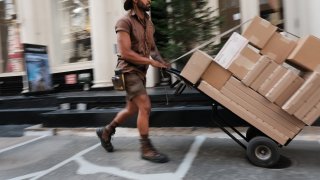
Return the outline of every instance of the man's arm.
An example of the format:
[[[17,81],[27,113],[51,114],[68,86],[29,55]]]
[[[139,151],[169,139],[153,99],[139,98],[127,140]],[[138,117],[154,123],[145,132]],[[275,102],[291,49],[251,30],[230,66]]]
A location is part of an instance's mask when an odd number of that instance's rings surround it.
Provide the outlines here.
[[[163,59],[154,41],[154,45],[152,49],[151,50],[151,55],[152,59],[156,60],[160,62],[166,66],[167,68],[170,67],[170,64],[164,60]]]
[[[117,40],[119,51],[121,55],[121,58],[129,62],[137,64],[142,64],[146,65],[149,64],[153,66],[154,67],[163,68],[167,67],[165,65],[159,62],[142,56],[135,52],[131,49],[131,41],[130,37],[128,33],[123,31],[118,31],[117,34]]]

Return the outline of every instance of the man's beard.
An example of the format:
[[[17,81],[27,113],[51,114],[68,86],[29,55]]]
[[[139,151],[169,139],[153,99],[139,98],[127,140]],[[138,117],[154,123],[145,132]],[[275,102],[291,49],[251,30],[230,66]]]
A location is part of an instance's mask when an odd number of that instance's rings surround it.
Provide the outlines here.
[[[138,8],[139,8],[144,11],[150,11],[150,4],[149,6],[141,2],[141,0],[138,0],[137,4]]]

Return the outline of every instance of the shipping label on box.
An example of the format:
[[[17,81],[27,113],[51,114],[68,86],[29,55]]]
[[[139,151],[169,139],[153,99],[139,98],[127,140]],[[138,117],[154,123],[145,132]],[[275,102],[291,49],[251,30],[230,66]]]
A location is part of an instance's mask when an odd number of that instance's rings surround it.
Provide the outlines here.
[[[242,35],[247,39],[249,40],[249,42],[260,49],[262,49],[270,39],[277,29],[277,27],[273,26],[271,23],[260,17],[256,16],[252,21],[248,27],[243,33]]]
[[[246,109],[234,102],[227,97],[223,95],[220,91],[210,85],[206,82],[202,80],[200,84],[197,88],[206,94],[213,99],[246,121],[277,142],[282,145],[284,145],[289,141],[289,137],[287,137],[270,125],[266,123],[261,119],[259,118],[252,112],[247,111]]]
[[[221,89],[230,78],[232,76],[231,72],[225,69],[218,64],[214,61],[212,61],[208,68],[206,70],[201,77],[201,79],[205,81],[215,88],[219,90]]]
[[[213,60],[213,58],[204,52],[199,50],[198,50],[193,53],[193,54],[183,69],[181,73],[181,77],[182,76],[191,82],[191,83],[196,84],[205,70],[206,70],[209,65]]]
[[[290,114],[294,114],[302,105],[308,98],[311,94],[313,94],[316,90],[320,88],[320,74],[316,72],[314,72],[303,84],[288,100],[282,107],[282,109],[283,109]]]
[[[233,60],[232,62],[228,68],[229,72],[230,70],[234,76],[241,80],[245,77],[248,72],[252,70],[257,61],[261,58],[261,56],[257,51],[259,50],[254,49],[254,47],[245,46],[241,51]]]
[[[248,44],[248,40],[239,34],[235,32],[234,32],[228,40],[223,47],[216,56],[214,60],[219,64],[226,69],[228,69],[228,68],[232,62],[232,61],[237,54]]]
[[[250,86],[258,76],[269,64],[271,61],[270,59],[265,56],[261,56],[261,57],[258,61],[254,66],[252,70],[248,72],[246,76],[244,77],[242,81],[245,85]]]
[[[279,80],[270,90],[266,95],[266,98],[272,102],[276,102],[277,105],[282,106],[286,100],[288,100],[293,94],[293,93],[297,91],[298,89],[302,84],[304,80],[296,74],[290,70],[287,70],[287,71],[283,77],[279,79]]]
[[[278,66],[275,70],[266,80],[260,87],[258,90],[258,91],[261,95],[266,96],[266,95],[271,89],[284,75],[287,71],[287,69],[286,68],[282,66]]]
[[[314,71],[320,63],[320,50],[319,52],[320,46],[320,39],[314,36],[309,35],[300,39],[296,47],[288,57],[288,61],[300,67],[309,71]]]
[[[276,32],[273,35],[266,45],[262,48],[261,53],[262,54],[267,56],[271,59],[275,61],[276,63],[281,64],[286,60],[289,55],[297,45],[297,42],[286,37]]]

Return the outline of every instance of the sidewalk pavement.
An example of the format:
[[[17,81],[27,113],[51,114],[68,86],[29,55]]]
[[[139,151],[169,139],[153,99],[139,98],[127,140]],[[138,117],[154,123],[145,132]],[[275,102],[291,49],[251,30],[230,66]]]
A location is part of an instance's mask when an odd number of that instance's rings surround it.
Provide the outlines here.
[[[290,179],[297,180],[303,179],[310,180],[318,179],[320,175],[319,169],[320,127],[305,127],[288,147],[280,149],[282,156],[277,166],[271,169],[255,167],[245,159],[246,152],[234,142],[223,132],[217,128],[199,128],[195,127],[181,128],[150,128],[150,134],[153,142],[160,151],[170,156],[170,162],[163,164],[155,164],[140,159],[138,139],[139,134],[137,128],[118,128],[114,139],[115,153],[106,153],[95,134],[95,128],[43,128],[39,126],[26,128],[22,137],[0,137],[0,179],[100,179],[112,179],[116,180],[129,179],[146,180],[152,179],[183,180],[236,179],[256,179],[271,180],[275,179],[284,180]],[[246,128],[240,126],[239,130],[244,133]]]
[[[220,129],[216,127],[212,128],[198,127],[165,127],[163,128],[150,128],[150,135],[155,136],[195,136],[204,135],[209,138],[229,138],[227,134]],[[41,135],[65,135],[92,136],[96,136],[95,128],[44,128],[38,125],[28,127],[24,131],[24,135],[28,136]],[[320,140],[320,126],[306,126],[293,140],[299,140],[316,141]],[[115,137],[138,137],[139,135],[137,128],[126,128],[118,127],[116,132]],[[245,134],[247,127],[236,127],[242,134]],[[231,133],[236,137],[239,136],[235,133]],[[232,132],[232,130],[229,131]]]
[[[76,136],[74,135],[83,136],[96,136],[95,128],[50,128],[42,127],[42,125],[30,125],[26,124],[24,125],[0,125],[0,137],[11,137],[34,136],[40,136],[47,135],[51,136],[56,135],[69,135]],[[205,135],[212,138],[224,138],[228,137],[222,130],[216,127],[212,128],[198,127],[165,127],[163,128],[150,128],[150,135],[159,136],[192,136]],[[293,140],[301,140],[316,141],[320,140],[320,126],[306,126]],[[135,137],[139,136],[137,128],[126,128],[118,127],[115,137]],[[241,133],[245,134],[247,127],[236,127]],[[237,136],[234,132],[233,135]]]
[[[24,135],[24,131],[26,127],[27,128],[31,126],[32,125],[28,125],[26,124],[24,125],[0,125],[0,137],[19,137]]]
[[[0,138],[7,138],[11,141],[8,143],[12,143],[12,137],[19,137],[42,136],[91,136],[96,136],[95,128],[50,128],[42,127],[42,125],[26,125],[0,125]],[[210,138],[229,138],[227,134],[220,129],[216,127],[211,128],[201,127],[166,127],[162,128],[150,128],[150,136],[195,136],[204,135]],[[293,140],[318,141],[320,141],[320,126],[305,126],[302,130]],[[126,128],[118,127],[116,132],[115,137],[139,137],[138,128]],[[245,135],[247,127],[237,127],[236,129]],[[233,135],[239,139],[242,138],[231,130],[229,130]]]

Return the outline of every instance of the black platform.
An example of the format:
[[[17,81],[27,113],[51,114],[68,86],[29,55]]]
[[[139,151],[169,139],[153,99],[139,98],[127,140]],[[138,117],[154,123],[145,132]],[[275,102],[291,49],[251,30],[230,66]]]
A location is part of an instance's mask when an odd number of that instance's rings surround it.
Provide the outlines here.
[[[112,120],[116,114],[125,104],[125,93],[112,90],[106,91],[87,91],[75,92],[57,93],[44,95],[26,96],[12,96],[0,97],[0,124],[4,125],[13,124],[43,124],[44,127],[95,127],[104,125]],[[179,96],[174,95],[174,90],[167,87],[148,88],[148,90],[152,103],[152,110],[150,118],[150,127],[188,127],[193,126],[204,127],[208,127],[212,126],[211,120],[211,100],[194,89],[187,89]],[[132,117],[125,122],[122,126],[129,127],[136,127],[136,117]],[[86,107],[85,109],[79,109],[79,104]],[[63,109],[62,107],[67,105],[71,109]],[[234,122],[241,122],[235,119]],[[236,119],[236,116],[231,117]]]
[[[85,91],[58,93],[30,96],[0,96],[0,125],[28,124],[43,124],[44,127],[95,127],[102,126],[110,122],[113,118],[125,105],[125,92],[121,92],[112,90],[106,91]],[[152,110],[150,118],[150,127],[215,127],[211,120],[212,110],[212,100],[206,96],[193,89],[188,88],[179,96],[174,95],[175,90],[168,87],[158,87],[147,89],[152,102]],[[239,118],[227,109],[220,109],[219,112],[234,126],[243,126],[247,125],[243,120]],[[132,117],[125,122],[122,126],[127,127],[136,127],[136,117]],[[320,124],[318,121],[315,125]],[[67,106],[71,107],[66,109]]]

